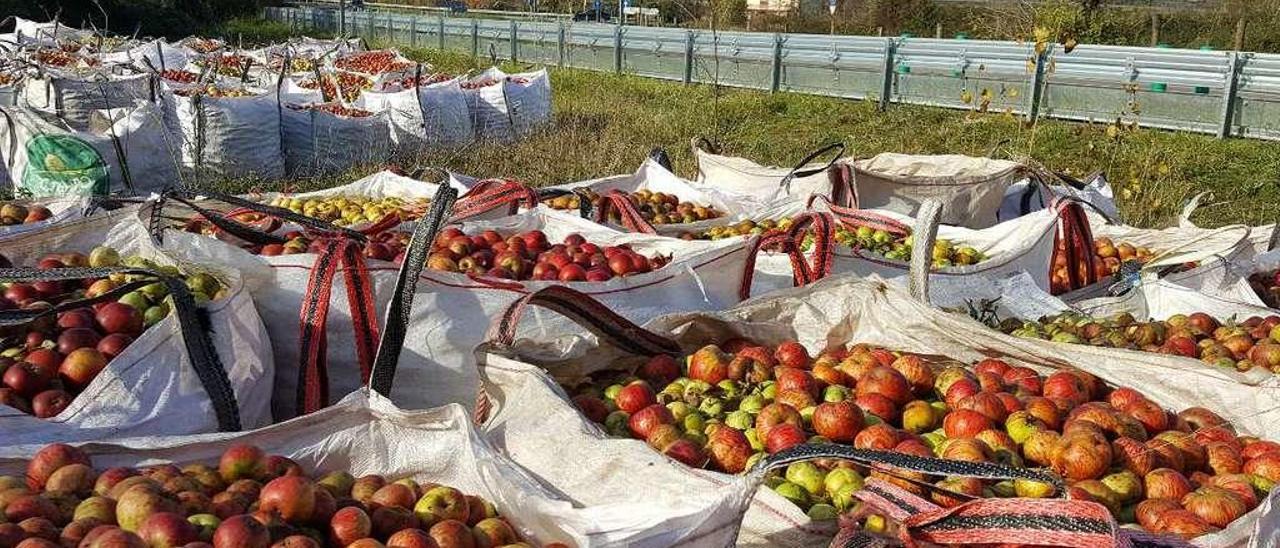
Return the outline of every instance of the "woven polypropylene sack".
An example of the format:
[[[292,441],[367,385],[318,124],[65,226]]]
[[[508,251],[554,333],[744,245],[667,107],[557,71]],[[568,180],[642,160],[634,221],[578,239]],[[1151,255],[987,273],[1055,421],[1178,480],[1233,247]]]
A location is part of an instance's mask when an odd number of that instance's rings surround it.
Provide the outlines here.
[[[0,107],[0,151],[16,193],[31,196],[61,197],[157,190],[176,183],[179,177],[176,143],[166,130],[160,105],[144,101],[128,109],[95,112],[88,127],[83,130],[71,129],[51,115],[20,107]]]
[[[527,135],[539,127],[551,121],[552,115],[552,93],[549,75],[545,69],[537,71],[507,75],[502,81],[511,115],[513,130],[518,137]]]
[[[154,98],[151,75],[145,74],[134,74],[126,76],[119,76],[104,72],[82,75],[51,69],[41,76],[24,79],[23,106],[55,114],[71,127],[77,129],[87,128],[93,111],[132,107],[137,101],[148,101]]]
[[[922,303],[882,279],[842,276],[746,301],[726,311],[675,314],[656,318],[644,326],[651,331],[672,336],[689,352],[709,342],[741,336],[772,344],[796,339],[813,353],[837,344],[868,343],[908,352],[946,356],[970,363],[993,357],[1046,372],[1068,365],[1083,369],[1114,385],[1138,387],[1154,401],[1175,410],[1199,405],[1219,413],[1242,432],[1270,438],[1280,435],[1280,394],[1272,387],[1240,385],[1235,377],[1167,356],[1020,339],[1001,334],[962,315],[944,312]],[[620,351],[570,337],[519,341],[515,347],[523,362],[492,354],[485,355],[482,370],[492,405],[491,418],[484,426],[490,440],[517,463],[585,507],[604,510],[618,504],[629,512],[617,512],[615,545],[647,546],[651,534],[656,546],[691,545],[721,546],[726,542],[710,533],[724,526],[715,520],[734,505],[745,478],[686,468],[658,454],[640,440],[610,439],[578,412],[554,379],[573,380],[608,366]],[[745,511],[735,545],[801,547],[827,544],[835,531],[835,522],[812,522],[796,505],[762,487]],[[1197,540],[1204,546],[1247,546],[1280,525],[1280,513],[1267,502],[1223,531]],[[671,525],[656,532],[649,528],[665,521]],[[572,455],[573,467],[564,466],[566,455]]]
[[[676,237],[687,232],[697,233],[733,220],[744,218],[759,211],[747,205],[736,202],[731,196],[706,188],[697,186],[671,172],[651,158],[645,160],[633,174],[618,175],[583,181],[545,187],[549,190],[569,191],[589,189],[604,197],[614,190],[627,193],[645,190],[673,195],[682,201],[712,207],[723,213],[723,217],[702,221],[651,225],[656,233]],[[621,230],[638,230],[634,227],[615,226]]]
[[[428,146],[456,147],[471,142],[475,137],[466,97],[456,78],[448,81],[435,83],[396,92],[381,92],[365,91],[355,102],[356,106],[375,112],[386,112],[390,118],[393,140],[397,147],[408,150]]]
[[[891,153],[884,153],[868,159],[851,162],[852,186],[858,208],[883,209],[913,216],[926,199],[937,199],[943,203],[943,224],[979,229],[998,224],[997,216],[1006,190],[1012,183],[1028,178],[1029,168],[1017,162],[955,155],[919,156]]]
[[[201,177],[254,177],[268,179],[283,178],[284,170],[279,106],[276,95],[257,89],[252,96],[224,98],[201,95],[172,97],[178,123],[183,165]]]
[[[14,225],[0,226],[0,242],[21,235],[46,230],[58,224],[77,219],[82,218],[89,204],[88,200],[81,198],[64,198],[58,199],[10,202],[27,207],[38,205],[47,208],[53,216],[46,220]]]
[[[171,314],[138,337],[100,373],[66,410],[51,419],[37,419],[6,407],[0,414],[0,429],[7,443],[41,443],[134,436],[191,434],[217,431],[219,427],[214,405],[188,359],[183,337],[195,335],[183,333],[175,314]],[[152,246],[144,223],[139,221],[140,208],[130,207],[60,224],[43,231],[21,235],[3,241],[3,253],[16,264],[32,264],[54,250],[88,253],[95,246],[108,244],[124,254],[137,254],[163,265],[175,265],[190,271],[211,272],[226,285],[226,296],[205,305],[211,341],[230,383],[242,428],[253,428],[272,423],[269,402],[274,367],[265,328],[237,271],[217,263],[193,264],[180,262]]]
[[[603,282],[565,282],[474,279],[460,273],[425,270],[418,279],[404,347],[390,395],[400,406],[423,407],[446,401],[472,402],[479,385],[473,350],[481,342],[492,317],[526,294],[551,285],[568,285],[595,297],[626,316],[641,321],[676,310],[715,310],[730,307],[740,300],[750,242],[685,242],[663,237],[617,232],[571,214],[543,208],[539,208],[496,220],[464,223],[461,227],[468,235],[492,228],[503,235],[537,229],[545,233],[549,242],[561,242],[568,234],[578,234],[602,247],[625,244],[646,257],[661,255],[673,257],[668,264],[651,272],[614,278]],[[564,318],[549,315],[527,326],[534,333],[544,335],[578,330]],[[386,302],[379,292],[379,306]]]
[[[932,269],[930,275],[933,302],[940,306],[963,305],[968,287],[975,280],[998,279],[1025,272],[1038,287],[1048,290],[1056,234],[1060,221],[1057,211],[1046,209],[984,229],[975,230],[957,226],[938,225],[937,238],[950,240],[954,245],[974,247],[986,257],[976,264]],[[836,245],[832,255],[831,270],[832,274],[875,275],[890,279],[907,277],[910,265],[906,262],[887,259],[877,254]],[[767,253],[757,258],[757,272],[752,293],[757,295],[792,285],[792,266],[787,255]],[[919,220],[889,211],[878,210],[872,212],[913,227],[916,234],[928,232]],[[917,236],[913,249],[931,249],[931,244],[919,241]]]
[[[811,164],[792,169],[779,167],[765,166],[744,158],[714,154],[695,146],[693,152],[697,161],[698,174],[695,180],[696,184],[728,195],[742,203],[745,209],[754,209],[768,207],[779,201],[792,201],[804,204],[811,195],[817,194],[831,196],[832,184],[829,174],[822,164]],[[798,172],[814,172],[807,175],[792,176],[787,187],[782,186],[788,176]]]
[[[506,76],[501,70],[493,67],[464,82],[463,91],[470,115],[472,128],[477,139],[505,142],[515,140],[516,134],[511,115],[511,109],[506,92],[506,87],[503,82]]]
[[[282,111],[282,146],[284,154],[286,172],[293,176],[326,174],[343,171],[357,165],[382,161],[391,155],[391,131],[388,114],[383,112],[361,117],[344,116],[320,110],[299,108],[286,104]]]
[[[380,396],[357,393],[335,406],[312,415],[250,432],[167,437],[157,436],[137,437],[83,445],[95,468],[146,466],[166,462],[181,466],[198,463],[215,465],[222,453],[235,444],[253,444],[270,454],[287,456],[316,477],[328,472],[346,471],[357,477],[375,474],[391,478],[409,477],[419,482],[445,484],[493,503],[502,515],[524,538],[537,543],[570,542],[585,536],[586,523],[566,523],[558,517],[572,507],[570,503],[559,499],[486,444],[460,406],[454,405],[421,411],[402,411]],[[0,474],[23,474],[28,460],[39,450],[39,446],[6,446],[0,449]]]

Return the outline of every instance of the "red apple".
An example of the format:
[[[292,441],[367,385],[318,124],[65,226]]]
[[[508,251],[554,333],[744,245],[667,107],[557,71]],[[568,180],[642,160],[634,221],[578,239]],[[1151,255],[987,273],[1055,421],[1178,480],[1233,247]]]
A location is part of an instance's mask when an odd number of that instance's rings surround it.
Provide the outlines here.
[[[851,443],[864,426],[865,422],[862,410],[853,404],[846,401],[834,403],[822,403],[816,407],[811,422],[815,432],[833,442]]]

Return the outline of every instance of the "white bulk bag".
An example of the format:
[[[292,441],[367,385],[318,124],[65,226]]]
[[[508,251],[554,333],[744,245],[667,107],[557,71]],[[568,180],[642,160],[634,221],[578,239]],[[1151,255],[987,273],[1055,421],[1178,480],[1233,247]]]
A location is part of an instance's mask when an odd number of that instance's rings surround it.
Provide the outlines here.
[[[998,215],[998,221],[1009,220],[1046,207],[1057,197],[1070,197],[1090,205],[1092,209],[1111,219],[1121,218],[1114,196],[1114,192],[1103,173],[1098,172],[1089,176],[1083,181],[1073,181],[1060,184],[1043,185],[1029,179],[1015,182],[1006,189]]]
[[[46,67],[41,74],[24,79],[23,106],[55,114],[73,128],[82,129],[88,127],[94,111],[132,107],[140,101],[151,101],[155,99],[154,82],[150,74],[141,73],[124,76],[116,75],[104,70],[92,70],[81,73]]]
[[[62,198],[49,200],[33,201],[20,201],[20,205],[27,206],[38,205],[46,207],[51,212],[52,216],[45,220],[32,223],[4,226],[0,226],[0,241],[23,234],[44,230],[63,222],[81,218],[85,215],[85,211],[90,205],[89,200],[81,198]]]
[[[35,196],[66,196],[128,192],[142,193],[167,187],[179,180],[178,160],[174,141],[165,129],[161,106],[144,101],[129,109],[94,113],[88,128],[80,131],[67,126],[51,115],[20,107],[0,107],[0,151],[16,193]],[[51,153],[58,156],[60,164],[49,165]]]
[[[481,368],[490,409],[484,428],[493,444],[526,469],[587,508],[627,508],[613,512],[617,543],[632,546],[670,546],[682,541],[688,546],[815,546],[830,542],[836,522],[812,522],[798,507],[768,489],[758,489],[734,542],[726,531],[743,487],[754,487],[754,478],[692,469],[661,456],[640,440],[612,439],[580,413],[554,379],[573,379],[608,366],[614,357],[628,354],[615,346],[598,346],[580,338],[564,337],[516,341],[514,360],[511,349],[481,347]],[[964,316],[936,310],[878,278],[843,276],[749,300],[723,312],[697,312],[662,316],[645,324],[650,332],[671,336],[688,352],[712,341],[744,336],[770,344],[793,338],[815,353],[835,345],[870,343],[896,350],[955,358],[970,363],[993,357],[1046,372],[1070,365],[1092,373],[1113,385],[1137,387],[1158,403],[1176,410],[1201,405],[1222,415],[1241,431],[1274,439],[1280,432],[1280,395],[1272,388],[1241,385],[1228,376],[1171,357],[1019,339],[1001,334]],[[1260,532],[1280,526],[1280,513],[1266,502],[1228,529],[1196,541],[1204,546],[1245,546]],[[661,345],[632,326],[619,325],[594,331],[623,333],[631,348],[662,350]],[[589,319],[604,316],[561,295],[552,309]],[[564,467],[565,455],[573,455],[574,467]],[[515,320],[504,314],[503,326]]]
[[[455,147],[470,143],[475,137],[466,98],[457,78],[446,81],[424,85],[411,89],[389,92],[366,91],[354,102],[355,106],[379,113],[386,112],[390,119],[392,140],[396,146],[406,150],[432,146]]]
[[[141,71],[180,69],[186,66],[193,58],[182,48],[171,45],[161,39],[157,39],[126,50],[99,55],[100,61],[107,64],[120,65],[127,65]]]
[[[549,121],[551,116],[551,92],[549,78],[545,70],[529,73],[507,74],[494,66],[461,84],[471,114],[473,131],[479,140],[511,141],[526,134],[538,126]]]
[[[214,273],[226,287],[226,296],[203,306],[207,323],[182,324],[176,311],[147,330],[115,358],[59,416],[43,420],[0,406],[0,425],[6,444],[63,442],[137,436],[192,434],[217,431],[236,421],[241,429],[257,428],[271,423],[269,382],[274,372],[265,329],[237,272],[221,265],[183,264],[183,268]],[[4,240],[3,253],[16,264],[32,264],[53,250],[87,252],[97,245],[110,245],[123,254],[137,254],[163,265],[180,264],[153,246],[144,223],[139,221],[139,209],[132,207],[60,224],[38,233],[28,233]],[[207,334],[217,358],[203,380],[188,353],[195,337]],[[238,415],[238,421],[227,420]]]
[[[309,284],[318,264],[343,263],[341,252],[266,256],[254,255],[236,245],[203,235],[176,230],[162,230],[162,249],[178,258],[197,263],[222,264],[242,272],[269,333],[270,347],[276,362],[275,397],[270,400],[276,418],[282,420],[296,415],[302,391],[298,389],[302,360],[300,318],[306,304],[327,303],[328,309],[323,322],[316,315],[312,321],[323,325],[328,351],[323,353],[330,381],[325,387],[333,401],[363,385],[362,365],[367,366],[370,354],[361,359],[361,353],[377,342],[378,321],[385,313],[398,269],[393,263],[363,258],[357,242],[354,262],[336,267],[329,298],[323,300],[319,289]],[[433,197],[440,186],[382,172],[350,184],[318,192],[294,195],[299,198],[340,194],[353,194],[370,196]],[[426,384],[443,389],[416,389],[410,401],[424,407],[457,400],[450,384],[441,378]],[[332,225],[294,215],[303,226],[336,231]],[[276,231],[277,235],[300,227],[286,223]],[[254,196],[255,200],[269,201],[274,195]],[[475,369],[452,360],[451,367]],[[449,184],[456,187],[462,185],[450,175]],[[212,208],[220,204],[212,200],[202,206]],[[336,240],[347,241],[338,230]],[[360,335],[373,336],[373,340],[360,339]],[[353,308],[362,318],[353,318]],[[462,382],[450,376],[448,382]],[[175,210],[166,210],[166,215],[173,215]],[[352,344],[354,334],[359,344]]]
[[[645,190],[673,195],[683,201],[713,207],[723,213],[723,217],[696,222],[653,225],[643,222],[633,225],[613,226],[621,230],[677,236],[685,232],[700,232],[712,227],[745,217],[755,210],[734,201],[731,197],[713,190],[696,186],[676,175],[662,166],[654,158],[647,158],[634,173],[539,188],[542,194],[554,194],[588,189],[606,198],[612,191],[627,193]],[[591,212],[597,222],[612,225],[598,208],[592,207]]]
[[[211,176],[224,178],[255,177],[266,179],[278,179],[284,176],[280,121],[281,113],[277,98],[270,92],[254,89],[254,96],[223,98],[197,94],[189,96],[175,95],[173,99],[181,138],[182,161],[184,166],[195,171],[198,176]]]
[[[997,215],[1007,188],[1014,183],[1035,175],[1032,168],[1018,162],[956,155],[918,156],[893,153],[883,153],[868,159],[849,162],[851,166],[852,186],[856,206],[865,209],[883,209],[914,216],[923,202],[931,197],[943,203],[942,223],[977,229],[986,228],[998,224]]]
[[[744,158],[718,155],[704,150],[695,139],[692,148],[699,168],[695,184],[729,195],[734,199],[741,201],[746,210],[769,206],[780,201],[806,203],[810,196],[816,194],[828,196],[840,204],[848,203],[836,191],[840,183],[847,182],[838,174],[834,175],[836,184],[833,188],[833,169],[848,169],[847,164],[835,165],[846,148],[842,143],[830,144],[816,150],[798,162],[794,168],[785,168],[764,166]],[[829,153],[834,156],[826,164],[812,164],[813,159]]]
[[[558,516],[572,512],[571,504],[559,499],[484,442],[461,407],[454,405],[422,411],[404,411],[377,395],[354,394],[341,403],[310,416],[250,432],[172,437],[151,435],[87,444],[82,447],[91,457],[94,468],[101,470],[110,467],[142,467],[165,462],[180,466],[199,463],[215,465],[223,452],[234,444],[253,444],[266,452],[291,458],[315,477],[331,471],[346,471],[356,476],[376,474],[391,478],[410,477],[419,482],[438,482],[491,501],[524,538],[538,543],[583,541],[586,523],[567,523]],[[41,447],[5,445],[0,451],[0,474],[24,474],[28,461]]]
[[[378,112],[362,117],[340,115],[325,111],[308,108],[308,104],[296,105],[287,102],[281,111],[283,146],[286,172],[292,175],[315,175],[343,171],[353,166],[385,160],[391,153],[390,127],[387,112]]]
[[[513,129],[517,136],[524,136],[550,121],[552,117],[552,95],[549,75],[545,69],[531,72],[510,74],[502,81],[510,111]]]
[[[506,234],[536,229],[544,232],[551,243],[561,242],[568,234],[578,234],[602,246],[627,244],[644,256],[672,255],[671,263],[650,272],[596,282],[511,281],[473,278],[461,273],[423,270],[418,279],[407,326],[408,334],[389,393],[393,400],[406,407],[425,407],[444,401],[462,401],[470,404],[479,384],[472,349],[482,341],[490,319],[522,296],[548,286],[566,285],[593,296],[629,317],[646,319],[675,310],[715,310],[729,307],[741,300],[749,242],[683,242],[661,237],[617,232],[571,215],[542,207],[496,220],[463,223],[460,228],[468,234],[490,229]],[[561,318],[548,318],[537,326],[542,334],[560,333],[572,326]],[[391,297],[379,294],[380,304]]]
[[[1056,237],[1061,221],[1057,209],[1046,209],[981,230],[948,225],[936,225],[936,239],[950,239],[954,245],[972,247],[984,254],[985,259],[973,265],[953,266],[930,270],[933,303],[942,307],[961,306],[972,296],[966,294],[974,280],[1003,278],[1023,272],[1028,274],[1037,287],[1048,291]],[[859,250],[832,243],[828,273],[864,276],[873,274],[889,279],[902,278],[909,274],[910,264],[903,261],[891,260],[872,252]],[[793,285],[791,259],[782,253],[766,253],[757,259],[757,273],[753,293],[758,294]],[[875,210],[867,212],[912,228],[913,238],[913,256],[932,249],[934,240],[929,229],[932,223],[924,210],[920,213],[926,217],[917,220],[891,211]],[[815,272],[817,278],[824,274]],[[833,220],[841,220],[838,214]],[[820,250],[810,252],[818,255]]]

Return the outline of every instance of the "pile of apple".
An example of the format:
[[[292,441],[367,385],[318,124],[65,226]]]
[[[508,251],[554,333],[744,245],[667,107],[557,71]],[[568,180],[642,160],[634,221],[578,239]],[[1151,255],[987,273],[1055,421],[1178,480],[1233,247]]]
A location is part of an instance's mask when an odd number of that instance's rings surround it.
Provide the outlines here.
[[[775,230],[787,230],[793,225],[793,219],[789,216],[785,216],[778,219],[766,219],[758,221],[748,219],[722,225],[715,226],[700,232],[684,232],[679,236],[684,240],[717,240],[763,234]]]
[[[353,194],[336,194],[321,197],[305,198],[282,196],[274,198],[267,203],[272,206],[287,209],[296,213],[328,222],[338,226],[351,226],[377,223],[390,214],[396,214],[403,223],[421,218],[430,206],[429,198],[373,197]]]
[[[215,98],[236,98],[249,97],[255,95],[246,88],[219,86],[211,84],[201,87],[197,87],[175,90],[173,94],[186,97],[203,96]]]
[[[1154,252],[1149,248],[1130,244],[1126,242],[1115,244],[1109,237],[1094,238],[1095,267],[1094,278],[1103,279],[1116,275],[1124,262],[1133,261],[1144,264],[1154,256]],[[1056,295],[1070,291],[1070,272],[1068,267],[1064,240],[1060,239],[1056,244],[1051,273],[1051,293]],[[1078,265],[1083,273],[1083,265]]]
[[[560,244],[551,244],[541,230],[533,230],[507,236],[490,229],[470,236],[455,227],[445,228],[437,237],[427,260],[427,268],[440,271],[459,272],[494,278],[517,280],[536,280],[570,282],[603,282],[618,276],[628,276],[652,271],[664,267],[671,258],[661,256],[645,257],[626,245],[602,246],[589,242],[580,234],[569,234]]]
[[[1257,368],[1280,374],[1280,316],[1251,317],[1239,323],[1222,323],[1207,314],[1198,312],[1187,315],[1175,315],[1161,321],[1138,322],[1131,314],[1122,313],[1108,319],[1101,319],[1074,313],[1048,317],[1032,322],[1006,321],[1002,326],[1003,330],[1015,336],[1078,344],[1146,351],[1199,359],[1208,365],[1245,372]]]
[[[407,477],[390,481],[382,475],[355,476],[339,470],[313,479],[296,462],[251,445],[233,445],[224,452],[216,465],[194,464],[182,467],[166,464],[137,468],[115,467],[97,471],[85,451],[62,443],[45,446],[27,464],[25,479],[0,475],[0,546],[26,548],[178,548],[460,548],[529,547],[489,501],[442,484],[419,482]]]
[[[39,64],[58,67],[70,67],[82,64],[88,66],[96,66],[99,62],[97,59],[89,56],[84,56],[74,52],[68,52],[60,50],[50,49],[43,49],[35,53],[34,57],[35,61]]]
[[[301,56],[289,57],[289,72],[309,72],[315,70],[318,65],[317,59]],[[268,65],[272,71],[279,71],[284,67],[285,59],[284,55],[277,53],[272,53],[268,59]]]
[[[249,253],[262,256],[273,256],[312,253],[321,253],[325,246],[324,240],[316,235],[297,230],[289,230],[280,235],[286,241],[282,243],[259,244],[241,243],[240,247]],[[411,236],[409,232],[389,230],[369,236],[363,247],[363,256],[374,259],[401,262]],[[233,220],[255,227],[263,232],[274,233],[282,227],[283,223],[277,218],[259,212],[242,212],[231,216]],[[221,231],[202,217],[197,216],[184,223],[182,230],[192,233],[215,237],[220,237]]]
[[[323,97],[330,98],[341,97],[345,102],[355,101],[364,91],[373,88],[373,81],[366,77],[355,73],[344,71],[337,71],[331,74],[324,75],[318,82],[315,78],[305,79],[298,83],[299,87],[306,89],[321,89]]]
[[[5,226],[36,223],[47,220],[52,217],[52,212],[47,208],[41,205],[24,205],[14,202],[0,202],[0,226]]]
[[[185,84],[195,83],[198,79],[199,75],[193,72],[177,69],[167,69],[159,72],[158,74],[160,78],[170,81]]]
[[[1252,274],[1249,278],[1249,283],[1253,289],[1267,306],[1271,308],[1280,308],[1280,270],[1268,272],[1263,272]]]
[[[477,80],[469,81],[465,81],[460,84],[460,88],[471,90],[498,84],[500,80],[489,77]],[[518,76],[507,76],[505,79],[506,81],[518,84],[527,84],[530,79]]]
[[[253,59],[245,55],[234,53],[227,53],[220,56],[212,56],[196,60],[195,64],[202,67],[213,65],[217,74],[225,76],[238,78],[242,76],[247,67],[254,63]]]
[[[413,63],[399,60],[397,55],[394,51],[386,50],[379,50],[354,53],[338,58],[334,63],[335,68],[369,74],[381,74],[399,72],[414,68]]]
[[[8,71],[0,70],[0,86],[6,86],[14,84],[17,80],[18,76],[13,73]]]
[[[626,195],[644,219],[651,224],[655,225],[689,223],[723,217],[725,213],[707,205],[701,205],[681,200],[675,195],[643,189]],[[580,204],[580,197],[575,194],[543,199],[543,204],[556,209],[578,211]],[[591,201],[594,208],[604,207],[605,197],[591,189],[581,189],[582,193]],[[621,220],[620,214],[614,209],[610,209],[609,221],[617,223]]]
[[[388,80],[381,85],[381,91],[388,92],[392,92],[415,88],[414,76],[409,76],[404,78]],[[435,73],[418,76],[416,86],[425,86],[447,81],[454,77],[446,73]]]
[[[645,360],[633,373],[603,372],[578,387],[566,387],[580,411],[612,435],[645,440],[651,447],[684,464],[731,473],[745,472],[765,456],[806,442],[848,444],[855,447],[956,460],[1051,468],[1068,482],[1071,497],[1103,503],[1121,523],[1136,523],[1148,531],[1193,537],[1218,530],[1253,509],[1280,478],[1280,444],[1237,434],[1229,423],[1207,409],[1194,407],[1173,414],[1131,388],[1110,388],[1088,372],[1067,369],[1044,376],[1031,369],[988,358],[968,368],[953,361],[932,363],[922,356],[861,344],[827,350],[814,358],[796,341],[769,348],[744,339],[730,339],[721,346],[709,345],[680,360],[662,354]],[[963,501],[905,480],[927,482],[951,492],[983,497],[1048,497],[1054,494],[1051,485],[1026,480],[1000,481],[869,470],[845,461],[796,463],[766,483],[818,519],[830,519],[854,506],[854,495],[867,475],[883,478],[949,508]],[[883,525],[883,516],[872,516],[870,526]]]
[[[117,300],[64,311],[21,327],[0,330],[0,403],[40,418],[56,417],[84,390],[105,367],[145,330],[166,317],[171,309],[167,286],[157,282],[120,296]],[[125,283],[149,279],[144,276],[119,274],[103,278],[88,278],[81,280],[0,283],[4,288],[0,301],[0,310],[49,308],[63,302],[104,294]],[[97,247],[88,256],[78,253],[51,254],[41,259],[35,267],[43,270],[68,267],[105,267],[122,265],[159,270],[177,276],[182,276],[175,268],[158,266],[140,257],[132,256],[122,259],[117,251],[108,247]],[[199,303],[216,298],[222,290],[221,284],[209,274],[197,273],[184,278]],[[7,258],[0,256],[0,269],[12,266]]]
[[[285,105],[294,110],[305,111],[317,111],[326,112],[338,116],[350,118],[361,118],[373,116],[371,111],[349,106],[334,102],[328,103],[292,104]]]
[[[212,53],[220,49],[225,45],[222,41],[215,39],[210,39],[195,37],[190,37],[183,42],[189,48],[199,53],[207,54]]]

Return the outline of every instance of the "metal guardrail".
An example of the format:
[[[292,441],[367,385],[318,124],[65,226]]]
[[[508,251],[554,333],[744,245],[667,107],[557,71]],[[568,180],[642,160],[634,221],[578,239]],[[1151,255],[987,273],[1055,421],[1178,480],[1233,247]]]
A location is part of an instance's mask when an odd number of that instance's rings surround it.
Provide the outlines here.
[[[525,12],[505,10],[468,9],[464,12],[454,12],[448,7],[424,6],[396,3],[365,2],[363,9],[378,12],[386,11],[428,14],[444,14],[459,17],[475,17],[501,19],[548,21],[571,20],[574,15],[563,13],[541,12]],[[308,8],[313,7],[324,9],[336,9],[340,4],[339,0],[294,0],[286,3],[291,6]],[[351,1],[347,0],[346,4],[351,10]]]
[[[347,15],[348,30],[366,38],[467,53],[474,56],[636,75],[693,83],[712,83],[770,91],[785,91],[877,101],[883,107],[897,103],[1014,113],[1033,119],[1043,117],[1072,120],[1114,121],[1218,135],[1280,140],[1280,55],[1179,49],[1081,45],[1068,54],[1053,44],[1037,55],[1034,44],[991,41],[729,32],[568,22],[505,21],[389,13],[352,12]],[[293,28],[337,32],[337,12],[333,9],[266,8],[266,17],[287,23]]]

